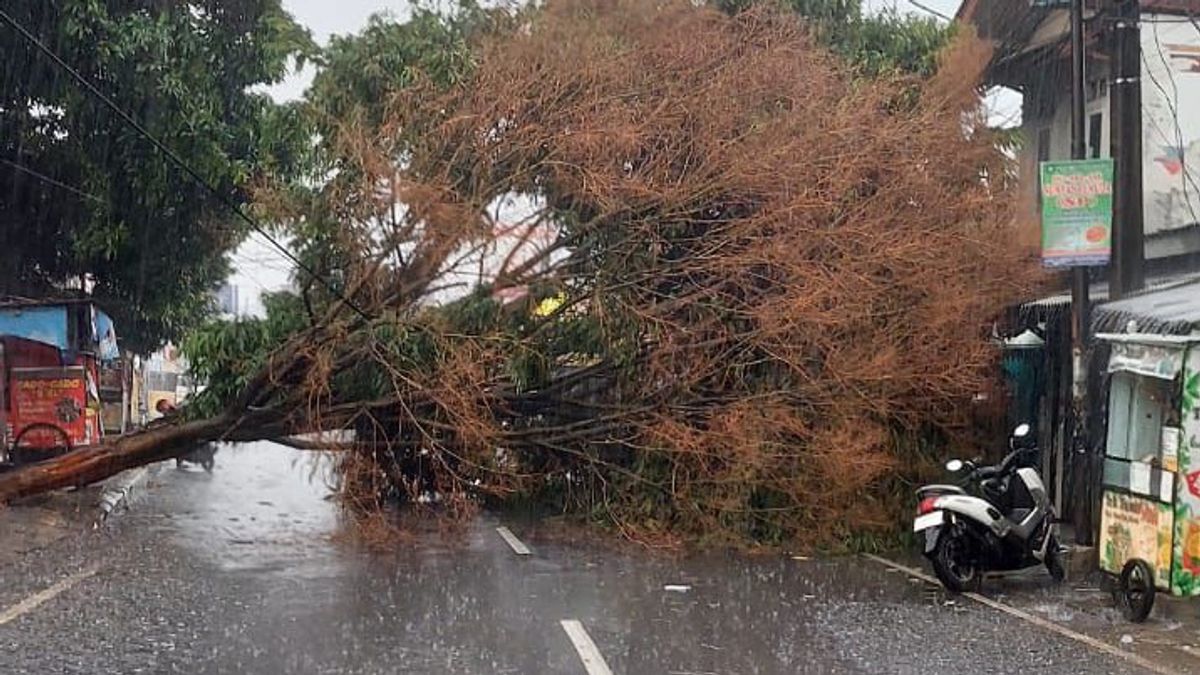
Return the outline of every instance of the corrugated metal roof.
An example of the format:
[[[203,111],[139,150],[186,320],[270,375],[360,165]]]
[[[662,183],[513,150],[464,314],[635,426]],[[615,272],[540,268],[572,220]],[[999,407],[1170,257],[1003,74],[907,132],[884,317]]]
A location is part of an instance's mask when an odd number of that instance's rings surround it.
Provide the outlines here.
[[[1040,309],[1066,306],[1070,305],[1072,298],[1071,292],[1065,291],[1027,302],[1022,304],[1022,309]],[[1089,285],[1089,298],[1093,303],[1108,300],[1108,282],[1098,282]]]
[[[1131,321],[1135,322],[1139,332],[1167,334],[1182,334],[1192,332],[1200,326],[1200,279],[1192,279],[1119,300],[1105,303],[1094,310],[1093,328],[1098,331],[1108,330],[1121,331]]]
[[[1146,281],[1146,289],[1141,293],[1146,293],[1173,287],[1183,284],[1200,282],[1200,273],[1191,273],[1187,274],[1166,276]],[[1047,308],[1070,305],[1072,296],[1068,290],[1024,303],[1022,307],[1027,309],[1036,308]],[[1089,298],[1093,304],[1107,301],[1109,296],[1108,281],[1100,281],[1090,284],[1089,289]]]

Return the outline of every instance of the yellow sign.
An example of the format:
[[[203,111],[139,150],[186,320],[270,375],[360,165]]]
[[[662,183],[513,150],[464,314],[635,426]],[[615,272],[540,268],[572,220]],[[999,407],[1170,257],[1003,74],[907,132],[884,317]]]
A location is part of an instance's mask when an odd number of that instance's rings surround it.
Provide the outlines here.
[[[1120,574],[1127,561],[1140,558],[1154,569],[1156,585],[1163,588],[1168,588],[1171,569],[1173,517],[1170,505],[1153,500],[1105,490],[1101,518],[1100,568],[1114,574]]]
[[[565,294],[558,294],[544,299],[539,303],[534,312],[535,315],[544,317],[553,314],[566,300]]]

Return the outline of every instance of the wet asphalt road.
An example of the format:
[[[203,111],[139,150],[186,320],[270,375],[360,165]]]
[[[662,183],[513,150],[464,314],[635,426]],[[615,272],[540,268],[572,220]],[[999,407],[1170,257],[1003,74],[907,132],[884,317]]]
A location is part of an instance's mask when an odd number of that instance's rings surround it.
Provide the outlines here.
[[[559,621],[580,620],[614,674],[993,673],[1138,672],[1130,664],[986,607],[960,601],[949,605],[941,593],[860,559],[817,560],[710,555],[670,558],[591,544],[542,540],[520,523],[507,523],[533,550],[533,556],[518,557],[495,532],[496,518],[481,518],[460,535],[425,534],[384,554],[337,542],[338,518],[308,455],[261,443],[219,452],[215,473],[165,467],[128,511],[97,532],[65,539],[0,571],[0,611],[80,570],[96,570],[49,601],[0,627],[0,673],[586,673]]]

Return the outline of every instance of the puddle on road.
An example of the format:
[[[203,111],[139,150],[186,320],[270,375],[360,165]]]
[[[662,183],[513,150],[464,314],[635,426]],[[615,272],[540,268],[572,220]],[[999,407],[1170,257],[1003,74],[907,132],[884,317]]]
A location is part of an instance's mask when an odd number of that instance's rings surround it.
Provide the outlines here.
[[[295,575],[332,573],[321,568],[335,560],[329,540],[339,526],[338,507],[328,497],[331,492],[326,483],[328,460],[310,452],[304,452],[267,442],[222,445],[216,456],[216,466],[211,474],[190,463],[181,469],[168,462],[157,476],[159,508],[169,520],[167,529],[179,544],[225,569],[288,570]]]

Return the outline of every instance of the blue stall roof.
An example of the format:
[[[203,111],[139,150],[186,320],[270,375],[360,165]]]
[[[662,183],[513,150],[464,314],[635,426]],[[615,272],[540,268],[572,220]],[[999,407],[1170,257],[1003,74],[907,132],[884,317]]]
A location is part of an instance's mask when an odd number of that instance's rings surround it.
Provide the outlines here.
[[[120,357],[113,320],[89,299],[43,300],[33,300],[20,298],[0,300],[0,335],[9,335],[50,345],[64,352],[82,351],[95,353],[101,360],[115,360]],[[88,327],[84,332],[77,328],[84,325]],[[78,335],[82,332],[91,335]]]

